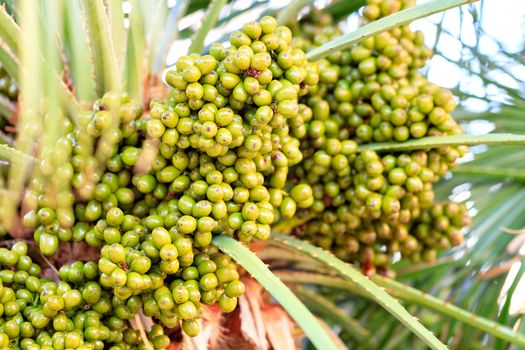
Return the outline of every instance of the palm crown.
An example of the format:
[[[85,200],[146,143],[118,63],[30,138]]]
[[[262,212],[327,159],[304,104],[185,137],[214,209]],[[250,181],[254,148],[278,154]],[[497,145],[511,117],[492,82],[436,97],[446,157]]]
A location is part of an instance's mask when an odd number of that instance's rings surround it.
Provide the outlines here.
[[[316,348],[447,348],[525,348],[520,312],[514,303],[524,269],[520,256],[522,220],[521,151],[520,92],[494,81],[470,62],[454,62],[461,68],[504,91],[508,102],[496,112],[474,113],[457,106],[451,92],[429,82],[421,71],[434,52],[424,45],[422,33],[410,30],[409,22],[470,2],[466,0],[431,1],[417,6],[414,1],[386,0],[355,1],[351,6],[337,0],[318,10],[308,1],[298,1],[277,13],[264,1],[239,9],[227,1],[178,1],[169,8],[166,2],[85,0],[66,2],[6,2],[0,13],[0,127],[0,235],[1,348],[105,348],[232,347],[236,344],[266,348],[299,346],[293,328],[296,323]],[[463,134],[461,127],[476,119],[494,122],[494,132],[486,135]],[[190,47],[173,66],[166,67],[171,44],[190,37]],[[360,28],[343,34],[338,23],[360,9]],[[484,56],[477,47],[464,45],[488,69],[506,70],[501,63]],[[225,32],[220,44],[205,41],[210,31],[226,27],[236,23],[233,33]],[[178,31],[178,24],[201,13],[203,22]],[[455,88],[460,102],[473,98],[491,100]],[[481,144],[495,145],[474,156],[466,147]],[[259,10],[257,21],[239,22],[254,9]],[[520,54],[504,53],[516,65],[524,63]]]

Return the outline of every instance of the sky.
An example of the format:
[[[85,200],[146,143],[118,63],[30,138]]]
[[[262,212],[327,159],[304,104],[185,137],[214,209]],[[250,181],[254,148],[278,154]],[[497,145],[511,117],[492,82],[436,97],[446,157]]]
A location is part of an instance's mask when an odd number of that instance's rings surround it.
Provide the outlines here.
[[[502,42],[507,50],[515,53],[525,49],[525,0],[483,0],[483,12],[480,22],[485,32],[491,37]],[[422,30],[425,34],[427,45],[433,46],[436,38],[435,24],[443,20],[443,25],[452,35],[443,34],[437,49],[443,53],[449,58],[456,61],[462,57],[461,45],[455,37],[460,37],[465,44],[476,46],[476,34],[469,11],[469,6],[464,6],[460,9],[453,9],[441,14],[434,15],[426,19],[418,20],[412,24],[412,28]],[[451,88],[460,82],[474,94],[482,93],[480,83],[476,80],[470,79],[463,74],[457,66],[440,57],[436,57],[431,60],[428,74],[428,78],[441,86]],[[488,56],[497,57],[499,52],[499,48],[494,41],[482,35],[479,44],[480,50]],[[516,82],[507,76],[496,74],[496,78],[501,82],[513,87],[517,88]],[[511,68],[515,75],[525,80],[525,66],[519,66]],[[470,5],[476,8],[479,14],[480,2]],[[460,25],[461,12],[464,16],[464,26]]]

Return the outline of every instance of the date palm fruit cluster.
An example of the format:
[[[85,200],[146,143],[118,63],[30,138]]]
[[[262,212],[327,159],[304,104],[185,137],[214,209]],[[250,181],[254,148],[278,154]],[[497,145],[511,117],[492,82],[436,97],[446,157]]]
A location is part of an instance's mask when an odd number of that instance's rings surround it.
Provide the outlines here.
[[[286,186],[289,168],[302,161],[299,140],[290,134],[289,120],[301,118],[306,109],[298,103],[298,98],[305,95],[318,81],[317,66],[307,62],[304,51],[290,47],[292,38],[290,28],[278,26],[272,17],[263,17],[260,22],[250,22],[244,25],[242,31],[234,32],[230,38],[231,47],[226,48],[219,44],[212,45],[209,55],[197,55],[183,56],[177,61],[176,69],[167,73],[167,81],[173,88],[165,111],[159,114],[157,136],[161,138],[169,151],[168,155],[175,154],[175,158],[190,157],[189,162],[185,160],[179,176],[184,180],[176,192],[182,192],[185,205],[183,209],[189,220],[203,220],[202,216],[213,224],[216,230],[247,242],[253,237],[264,240],[269,237],[271,224],[281,217],[292,217],[298,208],[309,207],[313,202],[312,190],[308,185],[298,184],[287,193],[283,190]],[[167,127],[162,126],[162,114],[172,110],[178,117],[178,121]],[[186,165],[193,163],[201,165],[198,170]]]
[[[6,302],[13,302],[13,312],[0,314],[0,347],[18,346],[22,348],[139,349],[144,347],[142,338],[128,323],[141,312],[159,322],[147,335],[155,348],[162,349],[170,339],[162,333],[163,328],[179,327],[190,336],[198,335],[204,305],[218,304],[223,312],[233,312],[244,289],[235,263],[211,244],[214,234],[227,234],[245,242],[268,238],[271,224],[281,218],[293,217],[297,209],[311,206],[314,201],[312,189],[305,183],[290,185],[287,181],[289,168],[303,161],[298,138],[290,134],[289,122],[310,110],[297,102],[318,82],[317,66],[307,62],[304,52],[291,47],[291,30],[276,25],[275,18],[265,17],[258,22],[247,23],[242,30],[231,35],[229,48],[215,44],[209,54],[184,56],[179,59],[174,70],[167,72],[167,81],[173,88],[166,102],[152,101],[147,114],[124,94],[109,92],[95,103],[92,111],[78,116],[76,126],[65,119],[59,123],[66,136],[52,138],[53,133],[45,133],[34,174],[24,198],[24,225],[32,229],[39,252],[46,256],[56,254],[61,242],[83,242],[100,250],[99,260],[72,263],[60,266],[55,281],[39,277],[40,271],[30,266],[34,273],[18,271],[18,260],[31,261],[26,248],[13,247],[19,257],[0,261],[4,270],[1,274]],[[56,130],[56,120],[46,116],[43,129]]]
[[[67,122],[63,125],[68,134],[41,150],[38,166],[24,201],[29,210],[24,217],[24,224],[34,230],[34,238],[42,255],[54,255],[61,242],[85,242],[90,246],[100,248],[100,260],[62,265],[59,270],[60,283],[41,279],[37,293],[42,293],[43,285],[50,286],[44,293],[55,294],[62,299],[75,300],[73,305],[47,312],[37,296],[33,296],[41,310],[40,323],[32,323],[34,330],[30,338],[38,343],[40,334],[49,334],[51,338],[43,343],[55,349],[66,348],[62,329],[50,325],[56,315],[64,316],[67,322],[73,322],[75,334],[81,341],[73,347],[102,349],[109,344],[116,349],[141,348],[142,338],[127,323],[140,312],[157,320],[167,328],[181,326],[187,335],[195,335],[200,331],[198,319],[203,313],[202,305],[218,302],[223,312],[231,312],[237,306],[237,297],[245,292],[236,267],[230,258],[210,246],[213,231],[217,230],[218,222],[209,215],[218,211],[208,199],[196,203],[183,195],[183,189],[194,190],[205,196],[209,185],[206,181],[192,182],[188,176],[182,176],[183,169],[205,171],[206,161],[199,162],[199,154],[172,150],[169,156],[159,137],[153,135],[160,119],[142,117],[142,108],[121,94],[108,93],[95,104],[93,111],[79,117],[79,127],[75,128]],[[157,326],[150,333],[154,348],[164,349],[170,338],[162,334],[162,327]],[[150,111],[155,117],[161,109],[163,118],[168,124],[178,117],[174,110],[165,110],[154,102]],[[81,314],[93,320],[93,326],[76,327],[76,318]],[[9,335],[10,343],[21,343],[27,337],[19,333],[13,337]],[[33,322],[27,315],[24,322]],[[16,284],[12,289],[24,288]]]
[[[421,35],[402,27],[366,40],[354,48],[330,55],[319,63],[309,63],[303,49],[318,46],[339,33],[322,15],[319,24],[303,24],[301,40],[292,40],[292,32],[269,17],[247,23],[230,37],[230,45],[213,44],[208,54],[182,56],[165,77],[172,89],[166,102],[152,100],[147,113],[124,94],[109,92],[95,102],[92,111],[77,116],[74,124],[63,118],[47,116],[42,120],[44,133],[33,177],[23,199],[24,225],[33,230],[36,247],[43,256],[53,256],[64,242],[80,242],[99,249],[98,259],[62,264],[53,279],[41,276],[40,266],[31,259],[33,247],[21,242],[0,250],[0,349],[143,349],[145,338],[128,322],[143,316],[152,317],[156,324],[145,335],[156,350],[169,346],[166,329],[180,327],[188,335],[197,336],[204,305],[218,304],[223,312],[232,312],[245,289],[234,262],[211,244],[214,235],[225,234],[244,242],[268,239],[272,223],[292,217],[302,209],[316,216],[295,231],[348,261],[359,262],[367,269],[386,268],[395,252],[414,259],[434,260],[437,250],[462,242],[461,228],[469,222],[465,207],[454,203],[435,204],[432,183],[445,173],[466,150],[462,147],[387,154],[358,150],[358,146],[377,141],[401,141],[431,135],[446,135],[462,132],[449,114],[455,106],[452,94],[427,82],[417,71],[430,55]],[[363,13],[371,20],[396,11],[406,4],[393,0],[371,1]]]
[[[366,149],[366,144],[376,142],[400,142],[423,137],[458,134],[463,132],[450,114],[456,108],[452,93],[429,82],[418,71],[431,55],[431,50],[424,46],[422,32],[412,32],[408,26],[402,26],[364,40],[352,48],[333,53],[319,62],[320,83],[301,99],[313,112],[304,120],[308,133],[300,139],[304,162],[294,170],[297,180],[311,185],[315,200],[310,210],[317,214],[315,218],[296,230],[297,234],[333,252],[342,259],[360,264],[367,273],[372,273],[377,269],[385,272],[394,255],[398,253],[415,261],[434,261],[437,249],[446,249],[462,242],[461,229],[471,223],[466,208],[455,203],[435,203],[432,184],[445,174],[466,151],[466,146],[444,147],[422,151],[380,153]],[[319,15],[299,26],[294,44],[305,49],[321,45],[341,34],[328,15]],[[370,0],[362,12],[369,21],[411,5],[412,1],[386,0]],[[363,152],[357,152],[359,146],[364,146]]]
[[[28,245],[23,242],[17,242],[10,249],[0,248],[0,255],[3,268],[0,272],[0,298],[1,304],[0,349],[104,349],[106,344],[111,344],[111,349],[144,348],[139,332],[129,327],[125,317],[130,312],[137,312],[142,306],[141,298],[136,296],[124,303],[114,298],[97,283],[97,264],[93,262],[82,263],[78,262],[67,269],[60,269],[61,281],[57,283],[45,278],[40,278],[40,266],[32,261],[28,253]],[[156,349],[164,349],[169,343],[169,339],[160,325],[154,325],[147,334],[148,339]]]

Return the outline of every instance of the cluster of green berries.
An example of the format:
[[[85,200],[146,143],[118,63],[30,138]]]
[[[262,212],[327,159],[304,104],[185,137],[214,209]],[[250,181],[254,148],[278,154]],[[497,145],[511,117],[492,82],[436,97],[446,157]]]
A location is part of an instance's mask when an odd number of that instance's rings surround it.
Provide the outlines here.
[[[45,278],[40,278],[40,266],[34,263],[28,253],[28,246],[22,242],[17,242],[10,249],[0,248],[0,263],[2,267],[0,271],[0,349],[12,349],[31,350],[35,349],[50,350],[79,349],[86,350],[101,349],[146,349],[138,332],[132,329],[126,321],[125,316],[140,310],[141,304],[140,300],[130,300],[124,306],[108,292],[101,288],[97,282],[97,265],[91,262],[84,265],[78,262],[70,266],[64,266],[60,271],[61,281],[57,283]],[[155,325],[148,331],[148,339],[155,349],[165,349],[171,342],[160,325]]]
[[[351,138],[361,143],[396,141],[400,142],[430,136],[458,134],[461,130],[450,114],[455,108],[456,104],[451,92],[428,82],[417,70],[424,66],[432,51],[424,45],[422,32],[412,32],[408,26],[402,26],[364,40],[350,49],[335,52],[319,62],[320,82],[311,92],[306,102],[313,110],[314,114],[311,126],[313,137],[321,136],[325,129],[335,124]],[[330,17],[324,15],[320,17],[321,24],[305,24],[303,37],[298,38],[296,44],[302,47],[309,47],[321,45],[341,34],[337,27],[330,25]],[[463,147],[457,152],[464,152]]]
[[[81,292],[91,290],[93,295],[82,308],[99,313],[103,325],[109,313],[126,323],[140,311],[157,320],[166,328],[181,327],[187,335],[197,335],[204,305],[218,304],[223,312],[233,312],[244,289],[235,263],[211,244],[214,235],[226,234],[245,242],[269,237],[271,224],[282,218],[292,218],[298,209],[310,207],[314,202],[313,191],[307,183],[291,183],[287,182],[289,169],[302,161],[299,139],[307,134],[305,121],[312,117],[310,109],[298,102],[318,80],[317,66],[307,62],[304,52],[291,47],[291,31],[285,27],[277,27],[275,19],[266,16],[258,22],[247,23],[241,31],[232,34],[229,48],[213,45],[209,55],[193,55],[180,57],[174,70],[167,73],[167,80],[173,88],[166,103],[152,100],[148,116],[125,95],[109,92],[95,103],[93,110],[80,116],[78,126],[66,125],[66,135],[41,151],[36,174],[25,196],[26,207],[30,208],[24,218],[24,224],[32,229],[42,255],[54,255],[61,242],[84,242],[101,250],[99,261],[78,262],[60,267],[60,281]],[[104,337],[95,340],[117,345],[121,340],[104,333]]]
[[[435,211],[444,205],[434,203],[432,184],[445,174],[467,150],[465,146],[439,148],[422,151],[382,154],[371,151],[358,152],[358,146],[374,142],[404,141],[430,136],[459,134],[462,130],[450,114],[455,108],[455,102],[451,92],[428,82],[418,71],[431,55],[431,50],[424,46],[422,33],[411,31],[406,25],[364,40],[350,49],[333,53],[319,62],[319,84],[311,89],[302,99],[312,112],[306,122],[308,133],[300,139],[304,162],[294,169],[296,181],[308,183],[313,188],[314,202],[310,209],[317,217],[295,230],[297,234],[335,252],[342,259],[360,264],[367,273],[373,273],[376,268],[385,271],[397,253],[415,261],[436,259],[436,249],[446,249],[462,242],[462,228],[469,224],[466,208],[453,203],[445,205],[462,209],[448,211],[448,219],[460,224],[433,231],[432,239],[425,239],[416,232],[427,211]],[[341,34],[328,15],[318,15],[313,22],[306,22],[297,29],[302,35],[296,37],[296,45],[305,48],[321,45]],[[370,1],[365,14],[381,9],[379,15],[366,17],[373,20],[412,5],[410,1]]]
[[[438,176],[432,169],[439,169],[441,165],[439,156],[432,159],[431,155],[424,151],[379,156],[375,151],[364,151],[357,154],[342,151],[338,153],[319,150],[304,161],[303,167],[296,169],[295,174],[301,179],[305,179],[311,184],[315,201],[309,210],[317,216],[305,225],[296,229],[298,234],[335,253],[341,259],[360,263],[368,272],[376,268],[386,270],[393,256],[398,252],[414,261],[420,261],[424,255],[426,261],[432,261],[431,257],[436,257],[435,253],[424,253],[428,251],[441,250],[458,245],[462,242],[462,228],[470,225],[470,220],[465,206],[450,202],[445,205],[451,208],[447,213],[448,220],[457,223],[440,230],[439,239],[434,234],[432,240],[425,240],[417,233],[420,222],[430,223],[426,218],[428,212],[434,212],[444,204],[436,204],[432,184]],[[332,139],[329,144],[338,144],[339,139]],[[375,254],[382,258],[374,258]],[[347,140],[342,142],[354,142]]]
[[[334,53],[318,63],[308,63],[303,49],[322,44],[339,34],[328,18],[320,15],[317,24],[302,25],[303,40],[292,40],[292,31],[269,16],[247,24],[230,36],[230,46],[212,45],[208,54],[182,56],[165,77],[172,89],[166,102],[152,100],[147,113],[124,94],[109,92],[97,100],[92,111],[80,115],[76,126],[64,119],[63,136],[42,143],[32,181],[24,197],[24,225],[32,229],[41,254],[49,256],[56,253],[61,242],[83,242],[100,250],[98,261],[79,261],[59,267],[59,282],[40,277],[40,267],[31,260],[24,243],[16,243],[11,250],[0,248],[0,321],[0,348],[41,349],[144,349],[143,339],[129,322],[141,313],[159,322],[148,331],[148,340],[157,349],[168,347],[170,340],[163,330],[179,327],[189,336],[198,335],[205,305],[218,304],[223,313],[233,311],[245,289],[234,262],[211,244],[214,235],[229,235],[243,242],[268,239],[272,223],[293,217],[300,209],[315,214],[313,219],[293,231],[345,260],[359,263],[368,273],[377,267],[384,271],[397,252],[414,260],[434,261],[437,249],[446,249],[462,242],[462,228],[470,223],[466,208],[455,203],[435,204],[432,186],[467,151],[462,147],[445,147],[424,151],[382,155],[372,151],[357,152],[360,144],[461,133],[450,114],[456,105],[451,93],[430,83],[417,72],[431,55],[421,36],[404,26],[365,40],[352,49]],[[364,14],[370,21],[410,5],[410,1],[370,0]],[[43,127],[52,131],[56,119],[48,118]]]
[[[152,109],[152,115],[157,126],[151,136],[161,138],[160,151],[171,157],[180,173],[175,181],[182,186],[173,192],[185,194],[180,198],[188,207],[186,220],[193,221],[190,217],[199,218],[195,211],[211,217],[223,234],[233,235],[246,242],[253,237],[264,240],[269,236],[271,224],[281,218],[292,217],[298,208],[309,207],[313,202],[313,193],[307,184],[299,184],[285,192],[290,167],[303,161],[298,138],[307,134],[304,119],[309,119],[309,108],[297,102],[318,82],[317,66],[307,62],[304,52],[291,46],[291,31],[286,27],[277,25],[275,19],[266,16],[258,22],[248,22],[240,31],[232,33],[228,49],[218,43],[211,46],[209,54],[184,56],[177,61],[176,68],[167,73],[166,80],[173,87],[168,103]]]
[[[41,157],[38,175],[32,182],[32,190],[27,192],[25,202],[35,208],[25,213],[24,224],[35,230],[35,240],[44,256],[56,253],[60,241],[85,242],[91,246],[101,248],[99,261],[79,262],[59,268],[61,281],[82,289],[93,290],[95,297],[89,300],[90,305],[104,305],[96,308],[101,313],[111,312],[126,323],[140,311],[161,321],[162,325],[169,328],[180,326],[188,335],[196,335],[200,329],[198,320],[203,312],[202,305],[218,303],[224,312],[232,312],[237,305],[237,298],[245,292],[234,262],[211,246],[212,234],[222,233],[219,219],[225,218],[228,208],[223,200],[223,188],[230,189],[229,201],[234,195],[227,182],[217,189],[222,173],[211,168],[210,157],[195,151],[190,154],[181,150],[168,152],[151,134],[157,120],[141,118],[142,108],[119,94],[109,93],[95,103],[93,112],[82,115],[81,129],[73,129],[49,151],[53,156]],[[274,217],[262,210],[246,207],[247,217],[268,224],[264,216]],[[69,165],[68,172],[61,172],[55,157],[57,152],[62,152],[61,162]],[[57,189],[64,184],[70,184],[75,194]],[[55,172],[45,166],[53,158]],[[152,114],[160,108],[155,101],[152,105]],[[103,338],[103,343],[117,343],[111,338]],[[253,196],[261,190],[255,187]],[[259,214],[253,218],[253,211]],[[269,227],[264,227],[269,235]]]
[[[142,107],[130,101],[126,95],[108,93],[96,103],[92,112],[82,114],[79,118],[80,126],[76,128],[66,120],[64,126],[66,135],[58,138],[55,142],[43,142],[46,146],[41,149],[39,162],[23,201],[30,210],[24,217],[24,224],[34,230],[34,237],[44,255],[53,255],[61,242],[86,240],[93,245],[100,241],[86,229],[88,223],[95,223],[110,208],[118,206],[128,209],[133,205],[134,197],[133,191],[127,187],[131,181],[132,169],[124,165],[126,150],[142,142],[137,130],[143,122],[137,119],[142,115]]]
[[[24,198],[25,205],[32,209],[24,216],[24,224],[28,227],[34,229],[34,237],[39,246],[41,252],[46,255],[52,255],[57,249],[60,241],[71,241],[71,228],[75,221],[73,209],[75,198],[71,191],[71,183],[74,173],[74,169],[70,161],[72,149],[72,141],[66,137],[61,137],[51,146],[45,146],[40,150],[41,158],[30,185],[31,189],[26,192]]]

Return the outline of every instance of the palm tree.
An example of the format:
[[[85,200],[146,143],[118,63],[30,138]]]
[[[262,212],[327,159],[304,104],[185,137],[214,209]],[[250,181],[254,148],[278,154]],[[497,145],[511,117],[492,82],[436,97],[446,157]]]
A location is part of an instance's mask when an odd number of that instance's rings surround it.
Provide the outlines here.
[[[488,57],[480,48],[479,41],[489,36],[477,22],[484,9],[466,0],[433,0],[389,15],[310,47],[306,58],[317,61],[375,35],[425,17],[463,5],[462,16],[470,18],[478,40],[476,45],[466,44],[457,38],[467,59],[451,60],[438,44],[442,37],[452,35],[442,23],[435,24],[438,34],[433,53],[448,60],[469,77],[475,77],[483,83],[484,95],[474,95],[460,83],[452,89],[461,103],[454,115],[468,134],[423,138],[401,142],[371,142],[369,147],[386,153],[463,145],[491,145],[487,148],[473,148],[459,165],[434,186],[437,197],[465,203],[474,219],[463,244],[439,254],[436,261],[415,263],[404,259],[391,265],[390,277],[376,274],[366,277],[360,264],[351,265],[308,241],[299,239],[289,233],[312,217],[299,216],[276,223],[269,241],[247,246],[227,235],[215,235],[212,244],[239,264],[246,291],[234,313],[225,314],[215,305],[206,307],[199,336],[191,338],[177,328],[169,332],[170,348],[328,348],[398,349],[402,348],[505,349],[525,348],[522,295],[524,266],[522,262],[524,236],[523,167],[524,126],[520,119],[523,102],[523,81],[513,76],[512,70],[525,64],[522,53],[508,51],[496,40],[501,49],[498,57]],[[303,36],[301,19],[309,12],[331,15],[336,24],[356,16],[366,1],[330,1],[324,8],[316,9],[313,1],[298,0],[283,8],[273,1],[191,1],[97,0],[24,2],[5,1],[0,14],[0,115],[0,246],[11,247],[17,242],[28,242],[33,258],[41,262],[44,276],[61,277],[58,267],[76,261],[98,260],[101,251],[80,243],[61,243],[57,253],[48,257],[40,253],[31,231],[21,223],[30,205],[24,198],[37,177],[35,170],[44,149],[51,147],[70,130],[81,127],[83,117],[108,92],[125,93],[143,108],[145,119],[154,114],[155,103],[171,98],[163,75],[176,56],[211,51],[213,41],[223,41],[244,22],[275,14],[279,24],[288,24]],[[152,348],[154,335],[144,332],[160,321],[139,312],[129,324],[139,332],[144,348]],[[513,77],[515,84],[502,83],[490,72]],[[487,107],[481,112],[467,109],[473,100]],[[476,124],[491,125],[490,133],[477,134]],[[497,101],[490,93],[498,88]],[[369,0],[374,6],[382,1]]]

